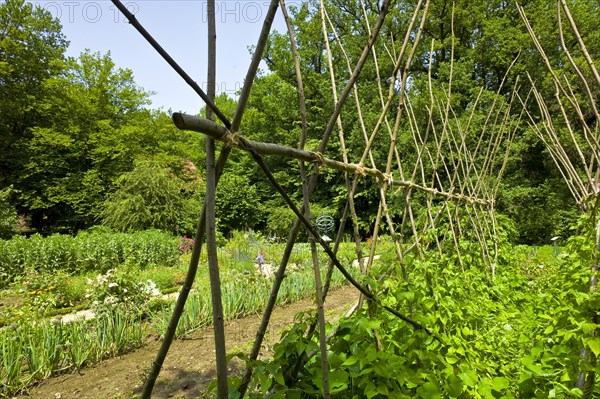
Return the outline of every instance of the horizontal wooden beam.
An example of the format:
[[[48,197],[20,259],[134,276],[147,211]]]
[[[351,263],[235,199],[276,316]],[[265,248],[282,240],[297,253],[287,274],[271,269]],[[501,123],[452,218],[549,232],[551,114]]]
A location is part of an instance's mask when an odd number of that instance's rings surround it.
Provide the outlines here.
[[[436,189],[420,185],[410,181],[404,181],[394,180],[391,175],[387,175],[375,168],[369,168],[359,164],[341,162],[325,157],[319,152],[308,151],[266,142],[259,142],[251,140],[238,133],[232,133],[227,128],[212,121],[192,115],[181,113],[173,113],[172,118],[176,127],[182,130],[189,130],[199,132],[232,146],[248,151],[253,150],[262,155],[272,155],[293,158],[301,161],[314,163],[321,166],[350,173],[354,173],[363,176],[371,176],[376,178],[381,182],[385,181],[392,186],[409,188],[450,199],[488,206],[493,204],[493,201],[476,198],[456,193],[440,191]]]

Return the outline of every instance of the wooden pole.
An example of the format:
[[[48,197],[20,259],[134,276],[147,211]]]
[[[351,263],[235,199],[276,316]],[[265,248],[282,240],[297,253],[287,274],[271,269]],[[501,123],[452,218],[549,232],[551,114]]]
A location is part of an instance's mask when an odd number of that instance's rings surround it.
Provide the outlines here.
[[[233,134],[226,128],[211,121],[191,115],[180,113],[174,113],[172,117],[175,124],[179,129],[200,132],[230,146],[239,148],[250,152],[254,151],[262,155],[273,155],[293,158],[301,161],[314,163],[320,166],[364,176],[372,176],[393,186],[410,188],[450,199],[488,206],[492,205],[493,201],[473,197],[458,193],[442,191],[415,183],[411,181],[395,180],[389,175],[375,168],[369,168],[359,164],[341,162],[324,157],[320,152],[306,151],[271,143],[254,141],[247,138],[238,133]]]
[[[217,399],[228,399],[227,368],[226,347],[221,288],[217,251],[216,236],[216,224],[215,207],[216,185],[215,150],[214,138],[206,137],[206,239],[210,286],[213,311],[213,327],[214,333],[217,385]],[[216,83],[216,37],[215,14],[215,0],[208,0],[207,6],[208,28],[208,46],[207,93],[210,100],[214,102]],[[212,121],[214,117],[211,109],[207,107],[206,112],[207,120]]]

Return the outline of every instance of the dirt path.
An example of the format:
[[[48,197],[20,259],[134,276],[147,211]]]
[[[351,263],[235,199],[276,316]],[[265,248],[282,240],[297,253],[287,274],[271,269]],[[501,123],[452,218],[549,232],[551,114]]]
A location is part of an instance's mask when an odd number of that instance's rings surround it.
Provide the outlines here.
[[[160,342],[152,338],[141,348],[131,353],[99,363],[93,366],[72,373],[51,378],[30,389],[28,394],[14,397],[20,399],[107,399],[130,398],[140,393],[145,375],[157,352]],[[212,327],[207,327],[191,335],[187,339],[175,341],[171,347],[153,393],[153,399],[174,398],[198,398],[206,389],[214,377],[214,341]],[[291,323],[298,312],[307,310],[315,307],[311,299],[277,308],[273,313],[261,355],[268,355],[271,347],[279,339],[281,331]],[[226,325],[227,343],[228,352],[242,350],[247,353],[251,346],[260,322],[260,314],[232,321]],[[345,287],[329,293],[325,307],[327,319],[331,321],[337,318],[351,307],[358,297],[358,291],[352,287]],[[231,370],[241,368],[241,362],[231,364]]]

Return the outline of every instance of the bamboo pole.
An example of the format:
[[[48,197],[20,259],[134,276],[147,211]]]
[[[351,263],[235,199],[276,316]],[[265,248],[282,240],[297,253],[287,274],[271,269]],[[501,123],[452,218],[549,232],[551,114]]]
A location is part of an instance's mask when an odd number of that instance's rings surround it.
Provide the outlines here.
[[[126,17],[128,21],[148,42],[194,91],[200,96],[207,106],[208,109],[209,107],[227,127],[230,127],[231,125],[228,119],[218,108],[214,103],[194,80],[178,64],[146,30],[137,19],[120,0],[111,0],[117,9]]]
[[[349,173],[344,174],[347,192],[347,208],[352,219],[353,225],[354,240],[357,258],[360,266],[363,262],[358,223],[358,217],[356,213],[354,201],[354,194],[356,187],[350,180]],[[334,104],[338,102],[337,87],[333,66],[332,55],[325,20],[329,20],[325,9],[323,0],[320,0],[321,23],[322,22],[321,28],[326,49],[326,58],[330,76]],[[348,158],[342,122],[339,116],[337,121],[340,144],[342,152],[342,158],[343,162],[348,163]],[[359,100],[358,90],[355,84],[353,88],[361,130],[365,131]],[[345,57],[348,70],[350,74],[352,70],[349,59],[339,38],[332,24],[330,24],[335,36],[337,42]],[[324,292],[327,293],[329,286],[329,279],[331,278],[334,264],[330,263],[326,282],[324,288]],[[341,230],[336,237],[335,247],[338,248]],[[371,51],[374,55],[374,46]],[[372,161],[373,168],[375,166],[374,161]],[[345,225],[345,217],[343,221]]]
[[[395,316],[411,325],[416,330],[421,330],[441,342],[441,338],[436,335],[430,330],[418,322],[398,311],[380,302],[376,295],[357,281],[354,278],[341,263],[325,241],[320,237],[308,219],[304,215],[301,209],[297,207],[286,192],[278,183],[267,167],[259,153],[253,150],[249,151],[253,158],[261,168],[273,186],[278,192],[291,210],[295,213],[298,219],[315,238],[316,241],[320,244],[324,251],[334,263],[337,269],[343,274],[347,281],[360,291],[365,297],[375,302],[381,307]]]
[[[280,265],[275,275],[275,280],[258,329],[251,353],[251,358],[257,359],[269,322],[285,272],[300,226],[303,222],[302,218],[296,213],[298,217],[294,222],[283,253]],[[388,13],[390,0],[384,0],[374,31],[364,48],[360,59],[343,91],[322,137],[319,147],[319,155],[326,150],[335,121],[352,87],[358,78],[365,63],[366,57],[378,36],[379,32]],[[252,367],[248,365],[238,388],[238,393],[240,398],[244,397],[252,375]],[[311,197],[316,185],[319,167],[315,166],[312,171],[308,185],[309,194]],[[259,151],[253,148],[249,151],[265,171],[268,177],[270,173],[260,158]],[[173,115],[173,119],[176,125],[181,122],[183,127],[190,116],[181,114]],[[289,148],[285,151],[299,152],[309,154],[309,152]],[[235,139],[228,144],[236,146],[240,142]],[[276,145],[270,144],[267,149],[274,150]],[[272,184],[277,186],[277,182],[271,177]],[[213,130],[217,125],[210,125]],[[196,120],[201,125],[205,124],[200,121]],[[322,155],[316,159],[323,159]],[[310,159],[303,159],[310,162]]]
[[[588,98],[588,102],[592,108],[596,119],[600,121],[600,114],[598,110],[589,84],[580,69],[575,62],[565,41],[563,30],[561,14],[561,4],[568,10],[567,4],[562,1],[557,2],[557,11],[559,34],[561,45],[569,62],[576,73],[585,90],[585,92]],[[581,39],[580,35],[576,35],[579,42]],[[589,58],[589,54],[585,51],[587,55],[586,60]],[[593,66],[591,59],[588,62]],[[585,50],[585,44],[581,47]],[[574,21],[571,26],[575,27]],[[569,21],[573,21],[571,17]]]
[[[321,372],[322,394],[325,399],[330,399],[329,380],[329,368],[327,358],[327,345],[325,328],[324,303],[323,289],[317,249],[314,236],[309,233],[309,240],[312,258],[313,268],[315,279],[315,298],[317,306],[317,316],[319,331],[319,347],[321,354]],[[302,78],[298,53],[296,45],[295,37],[286,9],[284,0],[281,0],[281,7],[286,23],[290,39],[298,88],[299,102],[299,107],[302,118],[302,134],[299,146],[299,149],[303,150],[307,137],[307,131],[306,110]],[[312,220],[312,216],[310,206],[310,195],[305,163],[300,160],[299,165],[302,184],[303,204],[304,214],[308,220]]]
[[[198,221],[195,238],[187,274],[179,294],[164,337],[147,377],[143,388],[142,399],[149,399],[151,395],[156,381],[175,335],[178,323],[181,317],[186,302],[194,282],[197,270],[206,228],[206,199]],[[264,50],[273,19],[272,14],[277,5],[277,0],[272,0],[271,6],[263,25],[252,61],[247,73],[241,97],[248,96]],[[223,171],[232,147],[225,146],[221,151],[216,166],[215,186],[217,184]],[[184,79],[202,97],[202,91],[180,67],[175,64],[178,72]],[[157,50],[173,66],[174,62],[168,54],[158,46]],[[146,37],[151,37],[136,20],[134,26]],[[243,114],[243,108],[238,108],[234,120],[240,121]],[[219,111],[223,117],[221,119],[225,126],[233,126]],[[127,12],[126,8],[121,6],[120,10]],[[127,16],[131,23],[132,18]]]
[[[228,399],[227,364],[226,343],[222,300],[221,285],[217,253],[215,204],[216,188],[215,149],[214,139],[206,137],[206,240],[209,275],[213,313],[213,323],[217,384],[217,399]],[[214,102],[216,81],[216,37],[215,14],[215,0],[208,0],[207,6],[208,28],[208,45],[207,94],[210,100]],[[206,118],[211,121],[214,119],[212,110],[207,107]]]
[[[571,15],[570,10],[565,0],[560,0],[560,3],[569,23],[574,34],[576,38],[581,51],[595,79],[597,84],[600,85],[600,74],[597,70],[584,42],[581,36],[574,20]]]
[[[238,130],[241,124],[243,115],[246,109],[247,102],[250,95],[251,88],[264,52],[268,40],[268,36],[271,30],[272,24],[278,7],[279,1],[277,0],[271,0],[269,7],[267,11],[259,37],[244,82],[238,101],[235,113],[231,123],[231,131],[235,132]]]
[[[596,251],[600,250],[600,222],[597,218],[597,212],[599,204],[597,199],[594,207],[590,209],[587,202],[592,198],[594,183],[592,167],[600,149],[597,139],[593,134],[589,137],[589,128],[583,116],[579,102],[566,78],[564,83],[558,78],[528,20],[523,7],[517,4],[517,8],[530,36],[553,79],[555,88],[554,97],[560,109],[563,121],[569,133],[571,144],[575,149],[578,156],[570,157],[566,150],[554,121],[544,99],[535,86],[533,79],[529,76],[532,87],[532,91],[543,119],[539,122],[528,113],[530,125],[546,146],[552,158],[563,177],[570,191],[583,212],[587,212],[595,224],[596,242]],[[561,0],[557,4],[557,14],[561,44],[568,60],[586,89],[588,99],[595,115],[599,114],[589,91],[587,82],[575,64],[564,41],[561,17],[561,7],[565,14],[575,37],[596,82],[600,84],[600,77],[581,37],[565,1]],[[565,106],[564,100],[576,110],[576,114],[582,124],[582,129],[591,153],[589,164],[581,146],[578,141]],[[587,370],[579,370],[575,386],[583,391],[582,398],[587,399],[592,397],[595,386],[596,373],[593,369]],[[584,346],[580,349],[580,363],[588,362],[594,367],[597,360],[594,354]],[[598,264],[595,260],[591,266],[592,272],[589,287],[590,292],[595,292],[597,285]],[[594,314],[591,321],[597,324],[599,319]],[[597,329],[589,333],[593,335],[599,333]],[[575,161],[578,157],[580,161],[579,168]],[[582,174],[587,178],[587,182],[583,181]]]

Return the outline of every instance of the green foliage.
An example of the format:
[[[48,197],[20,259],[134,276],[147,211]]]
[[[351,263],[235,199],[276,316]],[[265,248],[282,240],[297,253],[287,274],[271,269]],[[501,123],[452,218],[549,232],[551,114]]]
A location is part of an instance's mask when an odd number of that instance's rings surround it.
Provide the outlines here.
[[[269,206],[267,214],[267,230],[270,235],[276,237],[283,239],[287,238],[297,217],[293,211],[287,206]],[[331,215],[335,219],[335,211],[330,207],[324,207],[317,204],[311,204],[311,211],[313,223],[320,215],[325,214]],[[308,236],[305,229],[301,228],[298,240],[305,241]],[[338,226],[337,227],[337,221],[334,227],[334,235]]]
[[[155,283],[157,289],[164,293],[169,293],[178,290],[185,279],[185,271],[182,269],[165,266],[160,267],[155,267],[135,270],[135,275],[139,281],[146,281],[150,280]]]
[[[23,0],[9,0],[0,3],[0,83],[0,113],[2,117],[0,124],[0,151],[3,155],[0,160],[0,185],[4,187],[14,184],[16,176],[27,162],[24,151],[30,136],[28,129],[33,126],[45,124],[44,120],[38,112],[48,93],[44,86],[44,81],[63,70],[64,54],[67,44],[59,22],[43,9]]]
[[[162,295],[160,291],[152,280],[148,279],[145,281],[137,281],[136,276],[126,268],[109,269],[105,274],[97,275],[96,278],[88,280],[88,293],[86,296],[92,303],[92,309],[98,314],[103,313],[115,307],[123,308],[129,311],[139,312],[151,298]]]
[[[25,162],[19,174],[12,177],[15,185],[20,191],[20,205],[31,213],[33,226],[44,231],[54,224],[50,230],[56,231],[57,227],[80,228],[90,224],[91,220],[98,215],[100,205],[113,180],[122,172],[131,169],[131,160],[138,147],[130,132],[124,125],[127,119],[131,124],[149,95],[134,84],[131,71],[116,68],[109,55],[93,54],[85,51],[78,59],[69,58],[64,64],[61,73],[47,78],[43,83],[46,96],[38,111],[44,122],[27,126],[27,141],[21,144],[22,152],[21,157]]]
[[[253,228],[259,223],[265,210],[261,202],[259,194],[255,185],[251,184],[249,177],[228,173],[224,173],[221,177],[217,188],[215,201],[216,205],[216,214],[220,231],[225,235],[229,234],[232,230],[245,230]]]
[[[44,274],[61,270],[67,273],[104,272],[121,264],[126,263],[143,268],[153,265],[173,266],[178,264],[179,255],[177,247],[178,239],[170,234],[154,230],[134,233],[84,232],[75,237],[56,234],[45,238],[39,235],[34,235],[29,238],[17,237],[7,241],[0,240],[0,287],[7,285],[16,277],[27,271],[35,271]]]
[[[383,261],[394,270],[381,281],[366,277],[369,285],[383,303],[411,317],[432,331],[433,336],[412,327],[374,304],[370,304],[370,311],[362,310],[341,322],[328,343],[330,383],[333,396],[342,398],[431,397],[487,398],[512,397],[530,398],[555,397],[560,398],[581,397],[581,392],[575,385],[579,370],[597,370],[593,362],[581,359],[581,349],[585,347],[594,355],[600,354],[600,348],[594,333],[598,327],[594,317],[598,308],[598,294],[589,290],[593,266],[600,259],[595,244],[595,217],[582,220],[578,228],[581,233],[570,238],[564,248],[547,247],[539,248],[501,246],[504,252],[499,258],[495,281],[481,269],[481,261],[472,249],[462,254],[466,271],[461,270],[455,257],[430,253],[422,260],[407,254],[403,264],[409,272],[409,281],[403,280],[399,262],[389,259]],[[308,319],[297,322],[284,334],[280,343],[274,347],[273,359],[258,362],[252,384],[253,392],[259,396],[268,391],[293,393],[299,397],[321,398],[320,365],[319,355],[310,358],[306,355],[318,347],[317,336],[306,336]]]
[[[31,383],[48,377],[54,373],[72,369],[129,351],[141,345],[146,338],[146,325],[139,322],[139,316],[116,308],[89,322],[78,320],[68,324],[56,323],[46,320],[35,323],[13,323],[9,327],[0,329],[0,347],[3,355],[0,359],[0,396],[9,395],[27,387]]]
[[[186,233],[192,230],[192,225],[182,226],[183,221],[189,222],[189,216],[195,212],[199,214],[200,209],[198,201],[189,201],[182,195],[183,181],[171,175],[169,170],[159,165],[149,162],[139,162],[133,170],[122,175],[117,181],[118,189],[108,197],[105,208],[102,212],[103,224],[117,231],[137,231],[154,228],[177,233],[181,232]]]
[[[572,232],[568,229],[576,220],[580,211],[572,200],[569,193],[563,191],[564,182],[556,178],[547,178],[545,182],[535,186],[521,184],[513,186],[505,185],[499,196],[500,209],[515,222],[517,234],[513,242],[529,244],[548,244],[553,236],[568,237]],[[532,167],[527,169],[529,173],[533,171]]]
[[[271,235],[282,238],[287,238],[291,230],[296,217],[294,213],[289,207],[285,206],[280,206],[276,207],[269,207],[267,219],[267,229]]]
[[[118,177],[134,168],[133,160],[141,156],[155,158],[181,175],[182,166],[187,162],[202,162],[199,142],[192,133],[177,130],[166,113],[144,110],[144,106],[149,104],[149,94],[134,83],[132,71],[116,67],[109,54],[102,54],[85,51],[78,58],[63,57],[67,44],[58,21],[46,11],[28,2],[13,0],[0,4],[0,110],[3,118],[0,124],[0,152],[5,155],[0,161],[0,187],[14,186],[17,193],[14,203],[36,231],[46,234],[54,232],[73,232],[94,225],[103,211],[107,194],[112,191]]]
[[[85,292],[70,275],[63,271],[58,270],[51,273],[40,273],[36,271],[30,271],[21,276],[17,277],[14,285],[14,289],[23,294],[25,311],[31,311],[40,315],[46,315],[57,309],[71,307],[83,301]]]
[[[18,219],[16,211],[9,201],[9,199],[14,190],[10,187],[0,190],[0,239],[6,239],[11,237],[15,232],[16,227],[18,223]]]

